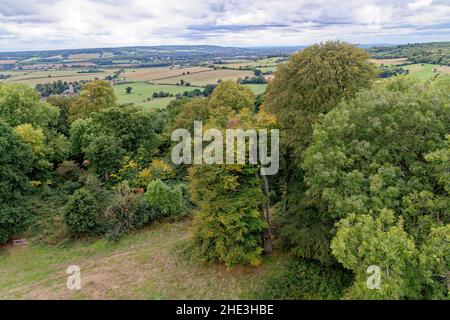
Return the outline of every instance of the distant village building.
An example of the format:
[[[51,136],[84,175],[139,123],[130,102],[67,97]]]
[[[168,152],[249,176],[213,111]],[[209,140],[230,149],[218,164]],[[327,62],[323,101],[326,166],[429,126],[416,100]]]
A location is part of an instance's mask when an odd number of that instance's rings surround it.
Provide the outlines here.
[[[62,93],[62,96],[74,96],[75,94],[74,89],[72,84],[69,84],[69,88]]]

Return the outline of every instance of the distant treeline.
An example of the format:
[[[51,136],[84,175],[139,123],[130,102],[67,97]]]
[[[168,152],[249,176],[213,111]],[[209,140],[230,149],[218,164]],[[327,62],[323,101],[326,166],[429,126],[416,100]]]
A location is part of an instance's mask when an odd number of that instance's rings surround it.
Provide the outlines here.
[[[186,91],[182,93],[184,94],[176,94],[177,98],[186,97],[191,98],[195,97],[199,97],[203,96],[204,97],[209,97],[214,89],[215,89],[216,85],[208,85],[202,90],[198,88],[196,88],[190,91]]]
[[[246,76],[245,78],[238,78],[237,82],[240,84],[266,84],[267,82],[264,76],[260,76],[250,77]]]
[[[378,68],[379,72],[378,77],[381,78],[389,78],[395,76],[409,73],[409,70],[404,69],[398,66],[381,66]]]
[[[75,81],[70,83],[61,81],[62,80],[58,80],[51,83],[39,84],[36,85],[35,88],[39,93],[41,97],[47,97],[53,95],[60,95],[70,88],[71,84],[73,89],[73,94],[78,94],[81,90],[81,88],[86,81]]]
[[[373,58],[378,59],[405,58],[414,63],[427,63],[443,65],[450,65],[450,42],[437,42],[435,43],[413,44],[390,46],[377,46],[367,49]]]

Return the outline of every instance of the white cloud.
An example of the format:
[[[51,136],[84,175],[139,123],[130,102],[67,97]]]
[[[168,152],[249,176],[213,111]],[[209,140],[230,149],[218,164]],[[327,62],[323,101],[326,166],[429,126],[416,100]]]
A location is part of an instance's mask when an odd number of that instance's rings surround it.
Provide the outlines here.
[[[359,43],[377,43],[450,40],[450,2],[442,0],[393,0],[388,2],[379,0],[350,0],[345,2],[336,0],[281,0],[275,1],[241,0],[190,0],[186,1],[168,0],[0,0],[0,51],[57,48],[101,47],[114,46],[180,44],[210,44],[244,46],[277,45],[300,45],[336,38]]]
[[[432,2],[432,0],[419,0],[408,4],[408,8],[410,8],[412,10],[416,10],[420,8],[429,6]]]

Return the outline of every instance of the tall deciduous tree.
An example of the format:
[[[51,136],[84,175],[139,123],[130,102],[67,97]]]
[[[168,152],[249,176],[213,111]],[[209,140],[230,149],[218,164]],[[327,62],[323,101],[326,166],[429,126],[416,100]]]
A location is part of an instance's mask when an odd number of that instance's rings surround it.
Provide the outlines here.
[[[450,197],[447,178],[449,166],[447,134],[450,130],[450,98],[448,94],[449,78],[427,83],[416,83],[400,79],[361,93],[353,100],[342,104],[327,114],[315,128],[312,142],[306,151],[303,165],[307,187],[306,196],[310,205],[318,213],[315,220],[330,237],[334,237],[332,241],[333,254],[345,267],[351,269],[356,275],[354,284],[349,295],[354,298],[439,298],[446,295],[445,283],[449,267],[448,242],[450,219]],[[365,268],[373,264],[383,267],[385,275],[385,284],[381,291],[369,291],[365,285]],[[329,241],[323,241],[324,248],[329,246]]]
[[[21,124],[28,123],[34,127],[43,129],[47,128],[49,124],[54,125],[59,117],[59,112],[57,108],[45,102],[41,102],[38,93],[32,88],[23,84],[16,84],[2,83],[0,86],[0,118],[7,122],[10,126],[14,127]]]
[[[308,199],[304,197],[305,187],[301,165],[304,151],[311,141],[313,124],[317,122],[321,114],[325,114],[334,108],[341,102],[353,98],[359,90],[369,87],[376,76],[376,71],[373,65],[368,62],[369,55],[363,50],[349,44],[337,41],[325,43],[311,46],[292,56],[288,63],[279,65],[274,78],[269,85],[264,98],[262,109],[271,112],[276,116],[278,125],[280,129],[280,152],[283,157],[281,162],[284,184],[281,191],[284,195],[284,213],[279,222],[281,226],[282,244],[287,247],[292,248],[299,255],[306,258],[318,259],[325,263],[331,262],[329,251],[330,234],[328,232],[329,226],[326,221],[320,221],[320,214],[308,205]]]
[[[112,87],[108,82],[100,80],[95,80],[85,84],[83,87],[79,97],[74,103],[71,108],[71,120],[74,121],[75,119],[88,117],[92,112],[98,112],[104,109],[115,106],[117,102],[116,96]]]
[[[194,238],[195,250],[203,261],[215,261],[222,262],[229,266],[237,264],[259,264],[263,246],[271,249],[270,237],[262,237],[268,229],[264,208],[268,198],[264,193],[264,183],[258,173],[260,169],[257,165],[241,164],[204,164],[192,166],[189,171],[190,175],[190,184],[189,188],[194,201],[198,207],[194,221]],[[186,104],[187,109],[181,111],[174,123],[182,123],[192,128],[194,120],[204,120],[203,124],[205,129],[210,128],[218,129],[225,136],[225,129],[239,128],[246,129],[250,127],[256,129],[258,120],[264,122],[265,116],[258,117],[251,111],[254,101],[254,96],[243,86],[229,82],[222,82],[214,91],[209,101],[199,100],[193,105]],[[202,119],[203,114],[207,119]]]
[[[10,237],[23,230],[29,219],[29,212],[27,209],[27,201],[24,195],[29,191],[29,180],[27,175],[31,172],[35,158],[31,146],[22,142],[18,136],[14,133],[13,129],[4,122],[0,120],[0,243],[7,241]]]

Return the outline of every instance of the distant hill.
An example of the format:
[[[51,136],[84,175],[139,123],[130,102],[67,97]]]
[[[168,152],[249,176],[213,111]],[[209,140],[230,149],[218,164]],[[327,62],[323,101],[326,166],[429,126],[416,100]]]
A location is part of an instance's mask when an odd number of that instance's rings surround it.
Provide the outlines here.
[[[406,58],[413,63],[429,63],[433,64],[446,65],[450,66],[450,42],[436,42],[434,43],[422,43],[388,46],[374,46],[367,49],[373,58],[378,59]]]
[[[88,62],[91,66],[106,67],[153,67],[174,66],[178,65],[182,66],[197,65],[205,63],[215,63],[222,61],[241,59],[250,60],[255,60],[270,57],[289,56],[293,53],[300,50],[303,47],[267,47],[251,48],[225,47],[209,45],[169,45],[165,46],[142,46],[107,48],[74,49],[62,50],[9,52],[0,53],[0,70],[5,70],[25,68],[52,68],[56,65],[70,67],[74,65],[81,66]]]

